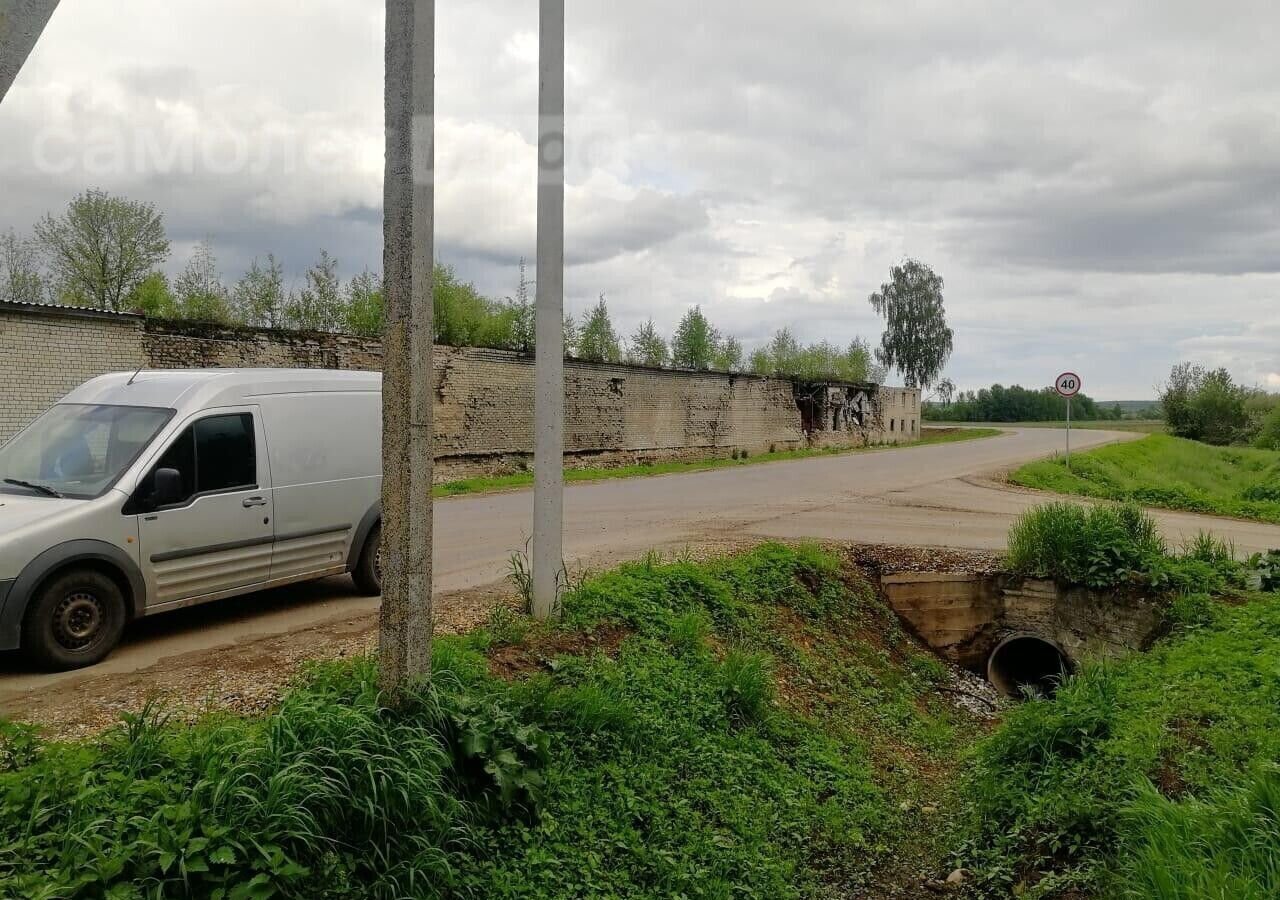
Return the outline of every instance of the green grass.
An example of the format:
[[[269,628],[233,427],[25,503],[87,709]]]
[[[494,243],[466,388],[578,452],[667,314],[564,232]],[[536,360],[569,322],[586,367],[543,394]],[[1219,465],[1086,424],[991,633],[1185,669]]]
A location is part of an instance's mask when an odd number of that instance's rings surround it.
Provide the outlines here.
[[[1153,435],[1143,439],[1073,455],[1070,472],[1061,458],[1032,463],[1014,472],[1009,479],[1015,484],[1059,493],[1137,503],[1148,506],[1230,516],[1280,523],[1280,451],[1217,447],[1162,435]]]
[[[435,642],[433,681],[390,710],[376,693],[376,668],[370,659],[314,668],[276,711],[260,718],[207,717],[187,728],[148,711],[97,741],[45,744],[24,726],[4,725],[0,745],[0,895],[30,898],[353,898],[448,897],[501,898],[601,897],[773,898],[839,896],[862,889],[927,829],[911,807],[947,799],[944,773],[977,728],[935,694],[943,669],[909,640],[866,584],[818,549],[768,546],[704,564],[650,558],[589,580],[565,596],[565,621],[554,628],[499,615],[488,629]]]
[[[565,469],[565,480],[570,483],[673,474],[864,452],[878,452],[925,445],[952,443],[992,437],[1002,433],[996,428],[968,428],[954,432],[930,435],[927,431],[936,426],[926,425],[921,440],[909,444],[866,447],[851,449],[804,449],[780,451],[736,458],[709,458],[704,460],[667,462],[609,468]],[[450,482],[436,486],[433,492],[436,498],[526,488],[534,483],[533,473],[529,471],[498,476],[478,477]]]
[[[1088,896],[1162,900],[1259,900],[1280,895],[1280,677],[1280,595],[1263,595],[1240,607],[1224,607],[1204,597],[1186,597],[1175,607],[1182,621],[1175,636],[1147,654],[1134,654],[1116,663],[1088,665],[1050,700],[1033,700],[1017,708],[975,754],[965,790],[972,804],[963,860],[977,874],[982,896]]]

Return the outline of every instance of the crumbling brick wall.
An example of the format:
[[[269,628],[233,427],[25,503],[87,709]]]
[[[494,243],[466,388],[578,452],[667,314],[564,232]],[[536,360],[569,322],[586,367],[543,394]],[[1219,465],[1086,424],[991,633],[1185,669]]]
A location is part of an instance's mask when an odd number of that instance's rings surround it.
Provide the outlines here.
[[[782,379],[566,361],[566,465],[605,466],[793,449],[809,446],[839,447],[918,437],[919,393],[861,385],[874,412],[857,428],[848,421],[804,423],[797,401],[797,386]],[[383,357],[379,340],[324,333],[305,333],[175,322],[51,307],[20,308],[0,302],[0,442],[69,390],[95,375],[144,365],[151,368],[280,367],[379,370]],[[436,347],[435,356],[434,442],[437,480],[514,471],[532,464],[534,358],[496,349]],[[887,422],[892,418],[911,425],[889,432]],[[831,386],[834,394],[849,393],[850,386]]]
[[[621,465],[649,461],[725,455],[742,450],[755,453],[806,445],[789,382],[748,376],[682,372],[566,360],[565,439],[568,465]],[[500,350],[436,347],[435,452],[442,478],[507,471],[528,464],[533,434],[534,358]]]

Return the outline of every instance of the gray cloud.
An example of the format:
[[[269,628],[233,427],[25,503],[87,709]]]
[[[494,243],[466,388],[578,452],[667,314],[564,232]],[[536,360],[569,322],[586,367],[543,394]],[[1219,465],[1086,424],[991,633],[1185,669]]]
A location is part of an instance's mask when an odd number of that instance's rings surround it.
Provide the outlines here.
[[[693,303],[750,344],[789,324],[805,339],[875,338],[880,327],[865,300],[905,254],[926,259],[945,276],[958,345],[951,372],[960,383],[1047,383],[1061,366],[1082,369],[1093,395],[1144,397],[1177,359],[1224,360],[1245,380],[1280,383],[1273,333],[1280,290],[1280,65],[1268,41],[1280,21],[1273,3],[1243,0],[1226,9],[1190,0],[1158,4],[950,2],[792,3],[657,0],[646,4],[569,5],[568,305],[580,310],[604,291],[624,332],[652,314],[667,329]],[[316,0],[306,5],[236,0],[214,5],[122,0],[114,4],[73,4],[61,9],[0,114],[0,228],[28,229],[35,218],[91,184],[152,201],[165,210],[178,268],[189,244],[209,238],[229,274],[271,250],[299,273],[326,247],[348,273],[380,266],[382,4],[376,0]],[[437,254],[491,294],[513,292],[517,259],[534,253],[535,5],[497,0],[486,4],[439,4]]]

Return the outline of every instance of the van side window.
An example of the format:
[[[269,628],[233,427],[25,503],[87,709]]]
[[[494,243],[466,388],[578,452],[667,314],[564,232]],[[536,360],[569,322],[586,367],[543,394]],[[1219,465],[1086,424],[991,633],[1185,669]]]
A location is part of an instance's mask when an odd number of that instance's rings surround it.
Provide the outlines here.
[[[183,431],[163,454],[140,485],[136,495],[141,508],[153,508],[155,470],[166,468],[177,470],[182,478],[182,498],[172,505],[182,505],[198,494],[255,488],[257,484],[255,435],[252,414],[245,413],[202,418]],[[138,511],[131,502],[125,509],[126,514]]]
[[[196,474],[197,493],[203,493],[253,488],[257,485],[255,443],[252,415],[246,413],[202,419],[194,424],[197,465]]]

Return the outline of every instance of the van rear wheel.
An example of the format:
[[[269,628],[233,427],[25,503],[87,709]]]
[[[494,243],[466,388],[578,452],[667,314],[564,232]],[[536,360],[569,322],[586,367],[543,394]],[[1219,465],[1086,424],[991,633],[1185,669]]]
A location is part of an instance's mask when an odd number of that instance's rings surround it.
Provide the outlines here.
[[[357,564],[352,573],[353,580],[358,590],[365,595],[374,596],[381,594],[382,584],[381,525],[377,524],[369,533]]]
[[[23,652],[38,665],[57,670],[70,670],[95,664],[105,658],[118,643],[124,630],[126,615],[124,597],[118,585],[108,576],[92,569],[75,569],[57,575],[46,584],[33,599],[23,619],[21,645]]]

